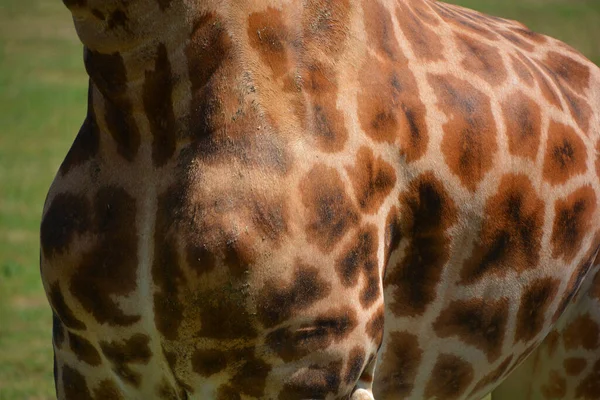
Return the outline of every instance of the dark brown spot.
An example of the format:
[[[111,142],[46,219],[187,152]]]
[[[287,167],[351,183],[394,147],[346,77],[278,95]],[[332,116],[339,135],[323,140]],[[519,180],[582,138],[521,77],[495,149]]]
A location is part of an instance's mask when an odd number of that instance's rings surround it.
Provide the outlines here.
[[[415,55],[420,58],[429,61],[436,61],[444,59],[443,52],[443,48],[439,35],[430,27],[431,19],[424,21],[421,15],[416,15],[405,3],[397,2],[396,15],[400,28],[408,40]],[[423,13],[423,4],[420,9]],[[416,7],[416,4],[411,4],[411,6]]]
[[[145,78],[143,88],[143,98],[144,110],[148,119],[151,132],[153,136],[152,151],[152,157],[154,165],[158,167],[162,166],[171,158],[175,151],[177,130],[176,122],[173,107],[173,77],[170,63],[165,45],[161,43],[157,48],[157,52],[154,66],[154,70],[145,72]]]
[[[490,99],[489,95],[477,89],[469,82],[447,75],[429,75],[429,81],[436,94],[438,100],[437,105],[448,117],[448,121],[443,125],[444,133],[441,146],[445,161],[450,169],[470,191],[475,191],[478,184],[492,167],[497,149],[496,139],[497,135],[495,121],[492,114]]]
[[[343,51],[348,35],[350,24],[349,18],[351,9],[349,0],[308,0],[303,6],[304,12],[302,20],[305,41],[309,47],[314,46],[316,50],[324,50],[333,55],[338,55]]]
[[[418,339],[415,335],[405,332],[391,332],[389,338],[386,349],[382,356],[381,364],[377,366],[378,383],[374,389],[375,398],[386,398],[389,396],[403,398],[410,396],[413,391],[416,377],[423,355],[423,350],[420,348]]]
[[[505,31],[500,31],[499,34],[505,39],[521,49],[528,52],[532,52],[535,51],[536,47],[528,42],[524,40],[519,36],[511,32]]]
[[[87,49],[84,59],[86,68],[92,82],[104,96],[105,120],[109,131],[117,146],[118,153],[128,161],[133,161],[137,153],[141,140],[140,134],[132,112],[132,105],[127,93],[127,75],[124,62],[120,53],[104,54]]]
[[[412,162],[420,158],[426,151],[429,139],[425,117],[425,108],[419,95],[419,90],[414,76],[408,67],[407,59],[403,55],[397,54],[398,61],[393,63],[371,58],[366,62],[360,75],[359,82],[361,89],[358,96],[358,117],[364,131],[374,140],[379,142],[398,143],[400,147],[400,154],[405,157],[408,162]]]
[[[534,77],[532,73],[524,62],[517,57],[513,55],[510,56],[512,63],[513,69],[521,80],[525,84],[530,87],[533,87],[534,83]]]
[[[43,253],[46,258],[50,259],[58,254],[64,253],[73,240],[78,236],[82,235],[91,229],[91,211],[89,203],[85,197],[67,193],[60,193],[55,196],[48,208],[43,218],[41,225],[41,245]]]
[[[482,78],[490,84],[495,86],[503,83],[507,77],[507,72],[504,66],[503,60],[497,48],[487,44],[470,36],[461,34],[457,34],[455,38],[458,50],[463,54],[462,66],[467,70]]]
[[[178,400],[180,399],[175,388],[164,376],[161,382],[156,389],[156,394],[160,400]],[[184,399],[187,397],[183,397]]]
[[[311,322],[304,323],[297,327],[288,327],[280,328],[267,335],[266,342],[270,348],[278,354],[280,358],[287,362],[298,360],[307,355],[325,349],[333,343],[338,343],[347,337],[356,327],[358,323],[356,312],[350,308],[333,309],[317,317]]]
[[[383,337],[384,327],[384,322],[385,318],[384,313],[384,309],[385,308],[381,307],[374,313],[368,322],[366,328],[366,332],[371,339],[377,344],[380,345]]]
[[[562,257],[566,262],[570,262],[575,256],[580,249],[582,242],[588,233],[591,225],[596,208],[596,196],[594,191],[591,187],[587,186],[577,190],[564,199],[557,200],[555,204],[555,216],[551,240],[552,250],[553,257]]]
[[[546,56],[545,63],[553,72],[557,74],[561,81],[569,86],[577,93],[583,93],[589,86],[591,74],[590,68],[571,57],[553,51],[549,51]]]
[[[338,89],[337,81],[334,71],[321,64],[315,64],[305,69],[303,80],[303,86],[312,106],[311,110],[312,120],[312,124],[307,130],[313,134],[317,144],[320,149],[326,152],[337,152],[343,149],[348,137],[348,134],[343,114],[337,107]]]
[[[241,400],[242,398],[239,392],[238,392],[228,384],[224,384],[219,387],[219,388],[217,392],[217,400]]]
[[[165,11],[167,9],[171,6],[172,0],[157,0],[158,3],[161,10],[161,11]]]
[[[471,392],[471,396],[473,396],[484,389],[493,384],[500,382],[502,377],[507,370],[514,356],[509,356],[495,369],[486,375],[478,381],[474,388]]]
[[[293,276],[289,284],[275,279],[269,279],[259,291],[257,302],[258,313],[258,317],[265,327],[273,327],[289,318],[299,312],[308,308],[318,301],[326,297],[331,291],[331,284],[319,276],[319,269],[315,267],[305,265],[298,263],[295,268]]]
[[[370,49],[371,48],[383,56],[393,60],[401,53],[398,44],[394,31],[394,28],[390,12],[378,1],[362,2],[364,13],[364,22]]]
[[[400,217],[397,209],[394,205],[390,210],[386,219],[386,224],[384,246],[384,262],[383,266],[384,270],[383,275],[385,278],[385,272],[387,271],[388,263],[392,253],[397,249],[400,243],[402,236],[400,221]]]
[[[286,73],[289,67],[288,64],[287,43],[289,39],[287,27],[285,26],[284,19],[280,10],[269,7],[266,11],[259,13],[252,13],[248,18],[248,34],[250,45],[258,51],[264,64],[270,68],[275,77],[279,77]]]
[[[113,371],[122,379],[135,387],[139,387],[141,383],[142,377],[141,373],[137,372],[132,369],[130,364],[147,364],[152,357],[152,353],[149,347],[150,338],[146,335],[138,333],[123,341],[114,341],[110,342],[104,341],[100,341],[100,347],[106,358],[111,362]]]
[[[499,39],[497,35],[488,25],[490,24],[491,17],[482,15],[472,10],[466,10],[454,5],[444,4],[437,2],[431,4],[443,20],[455,26],[460,31],[465,30],[492,41]]]
[[[188,64],[188,71],[190,79],[192,100],[190,106],[189,130],[195,138],[204,138],[211,134],[215,131],[215,119],[221,108],[215,92],[215,77],[217,73],[224,65],[228,59],[231,47],[231,41],[225,30],[223,22],[216,14],[209,13],[198,16],[194,23],[189,41],[185,51]]]
[[[521,175],[509,175],[502,178],[496,195],[488,199],[485,209],[485,217],[476,243],[471,255],[465,262],[461,272],[461,283],[473,283],[489,274],[504,276],[510,270],[520,273],[537,266],[543,233],[544,213],[544,202],[539,198],[527,176]]]
[[[509,150],[512,154],[528,158],[535,161],[538,151],[542,132],[541,123],[541,110],[538,104],[529,97],[521,92],[514,92],[505,99],[502,103],[502,110],[504,119],[506,126],[506,133],[508,140]]]
[[[560,281],[550,278],[545,278],[534,281],[527,287],[522,295],[519,308],[517,314],[517,324],[514,338],[515,342],[522,341],[527,342],[535,338],[541,331],[546,321],[545,315],[550,305],[554,300],[557,294]]]
[[[113,380],[104,379],[106,380],[102,380],[94,390],[94,394],[95,400],[124,400],[125,396]]]
[[[557,347],[559,343],[560,335],[556,330],[552,330],[546,337],[544,340],[543,344],[546,348],[548,352],[548,355],[552,357],[557,348]]]
[[[307,240],[311,243],[316,245],[323,251],[329,252],[359,220],[356,208],[346,194],[346,186],[342,181],[339,174],[335,169],[320,164],[313,167],[301,182],[300,187],[302,201],[307,210],[308,224],[306,228]]]
[[[64,394],[65,399],[95,400],[93,399],[87,384],[86,379],[81,373],[68,365],[63,365],[62,370],[62,378]]]
[[[565,398],[567,391],[567,383],[564,377],[560,375],[560,373],[554,370],[551,370],[549,376],[548,383],[542,385],[541,390],[543,396],[547,399],[560,399]]]
[[[600,360],[597,360],[594,365],[592,370],[579,384],[576,389],[575,393],[577,398],[583,398],[587,400],[598,399],[600,398]]]
[[[587,151],[584,142],[571,127],[552,121],[549,128],[548,135],[548,141],[544,164],[544,178],[552,184],[562,184],[575,175],[585,173],[587,168]]]
[[[93,106],[93,102],[92,95],[93,91],[91,87],[88,90],[88,110],[86,118],[83,123],[75,140],[60,167],[60,174],[64,176],[74,168],[82,164],[97,155],[100,145],[100,135]]]
[[[336,263],[336,268],[340,279],[343,285],[347,287],[357,286],[360,274],[364,276],[364,287],[361,293],[360,299],[361,303],[364,307],[368,307],[380,296],[379,277],[377,254],[378,247],[377,236],[377,227],[371,224],[361,228],[357,233],[353,241],[349,243],[342,256]]]
[[[320,399],[330,397],[329,394],[337,394],[341,383],[341,379],[340,375],[342,368],[342,361],[337,362],[332,362],[327,365],[312,365],[297,372],[285,383],[278,397],[279,400],[299,400],[311,398]]]
[[[453,202],[441,183],[430,173],[422,175],[408,184],[405,192],[401,193],[399,200],[401,205],[400,216],[401,236],[409,241],[402,259],[395,265],[388,268],[385,279],[384,286],[390,285],[395,286],[393,292],[393,299],[390,303],[390,308],[393,313],[399,316],[414,316],[422,314],[425,310],[427,305],[435,299],[437,285],[439,281],[442,269],[448,259],[449,253],[449,238],[446,231],[456,220],[457,211]]]
[[[124,189],[114,186],[107,186],[98,190],[94,198],[93,228],[91,232],[95,245],[90,251],[82,254],[80,263],[70,281],[70,290],[86,311],[93,315],[97,322],[115,325],[131,325],[140,319],[140,315],[126,315],[113,297],[127,295],[137,288],[136,282],[138,263],[137,255],[136,202]]]
[[[571,350],[581,348],[588,350],[594,350],[599,346],[600,333],[600,329],[597,322],[592,319],[588,314],[577,317],[563,330],[562,335],[565,350]]]
[[[438,357],[425,390],[425,395],[427,398],[436,397],[442,399],[452,400],[460,398],[471,383],[474,376],[474,370],[472,365],[461,358],[448,354],[440,354]]]
[[[582,373],[585,368],[586,368],[587,364],[587,360],[585,358],[571,357],[567,358],[563,361],[563,365],[567,375],[570,376],[576,376]]]
[[[394,168],[389,164],[383,160],[381,156],[376,159],[375,158],[372,150],[364,146],[359,149],[356,160],[355,166],[347,168],[349,174],[354,188],[356,197],[360,207],[363,212],[371,214],[376,214],[380,207],[395,185],[396,179]]]
[[[194,352],[191,361],[192,367],[195,372],[205,377],[209,377],[223,370],[227,365],[227,360],[226,355],[223,351],[215,350],[203,350],[199,349]]]
[[[507,297],[495,301],[491,300],[477,299],[454,301],[440,313],[433,326],[438,336],[443,337],[457,337],[462,341],[479,349],[485,353],[490,362],[496,361],[501,354],[507,324],[509,305]]]
[[[61,322],[68,328],[80,330],[86,329],[86,325],[76,317],[73,311],[66,302],[63,294],[58,283],[55,283],[51,285],[48,295],[51,305]]]
[[[55,313],[53,313],[52,322],[53,322],[52,327],[53,343],[56,348],[61,348],[65,338],[65,329],[63,324]]]
[[[77,356],[78,360],[82,361],[88,364],[93,366],[97,366],[101,364],[101,358],[99,353],[96,349],[92,343],[83,337],[75,334],[71,332],[68,332],[69,343],[71,351]]]
[[[362,371],[365,364],[366,354],[363,348],[357,346],[353,348],[350,352],[346,367],[346,370],[344,378],[344,382],[349,385],[353,385],[358,379]]]

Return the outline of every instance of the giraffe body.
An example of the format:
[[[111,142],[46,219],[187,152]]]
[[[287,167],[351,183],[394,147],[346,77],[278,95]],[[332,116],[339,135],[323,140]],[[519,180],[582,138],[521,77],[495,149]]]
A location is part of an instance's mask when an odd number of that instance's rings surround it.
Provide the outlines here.
[[[494,393],[501,399],[525,392],[531,399],[600,399],[600,286],[595,259],[600,245],[600,162],[600,70],[568,46],[515,23],[429,0],[201,2],[139,0],[126,6],[117,1],[64,1],[73,13],[78,33],[86,47],[85,60],[90,79],[88,115],[48,194],[41,229],[41,274],[54,314],[55,379],[59,399],[339,399],[480,399],[504,382]]]

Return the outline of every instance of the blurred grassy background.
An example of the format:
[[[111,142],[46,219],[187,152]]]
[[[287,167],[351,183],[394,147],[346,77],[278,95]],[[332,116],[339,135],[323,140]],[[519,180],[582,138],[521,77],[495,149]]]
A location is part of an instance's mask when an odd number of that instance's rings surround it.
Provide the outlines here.
[[[51,319],[38,274],[38,227],[45,194],[84,117],[87,82],[81,59],[81,48],[71,24],[70,15],[60,0],[0,0],[0,400],[17,399],[53,399],[51,335]],[[559,38],[574,46],[600,65],[600,0],[457,0],[453,2],[493,14],[519,20],[536,30]]]

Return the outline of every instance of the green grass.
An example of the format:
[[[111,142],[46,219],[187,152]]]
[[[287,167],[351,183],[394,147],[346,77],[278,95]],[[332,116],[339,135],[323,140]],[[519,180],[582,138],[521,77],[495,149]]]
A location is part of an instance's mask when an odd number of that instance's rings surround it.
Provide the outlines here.
[[[41,211],[46,191],[84,116],[86,93],[86,79],[81,60],[81,49],[70,21],[70,15],[59,0],[1,0],[0,5],[0,400],[17,399],[44,399],[53,398],[51,336],[51,320],[38,273],[38,230]],[[600,2],[595,0],[464,0],[458,3],[491,13],[523,21],[533,29],[561,38],[582,51],[600,65]]]

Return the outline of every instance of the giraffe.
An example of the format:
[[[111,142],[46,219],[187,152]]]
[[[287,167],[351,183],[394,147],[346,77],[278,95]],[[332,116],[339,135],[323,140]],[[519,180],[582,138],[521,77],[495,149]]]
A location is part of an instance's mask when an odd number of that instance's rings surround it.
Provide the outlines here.
[[[84,48],[84,64],[89,75],[88,114],[47,195],[41,227],[41,276],[52,311],[56,393],[59,399],[480,399],[490,392],[495,399],[600,399],[600,211],[600,70],[575,50],[554,39],[532,32],[521,24],[432,0],[136,0],[65,0]]]

